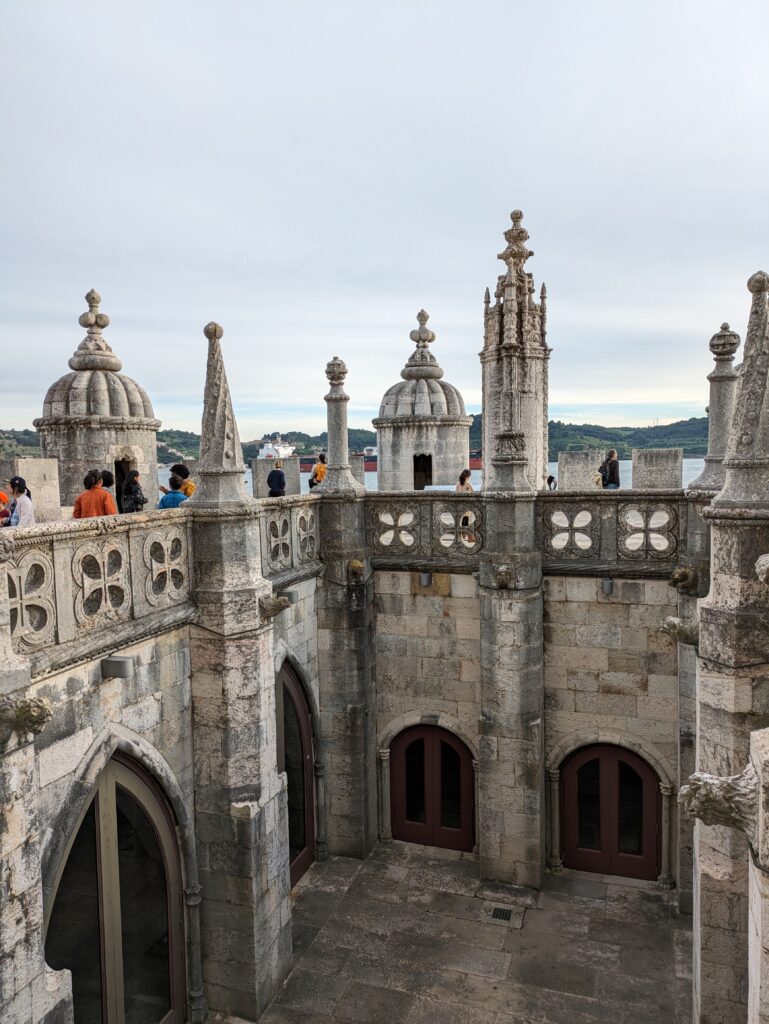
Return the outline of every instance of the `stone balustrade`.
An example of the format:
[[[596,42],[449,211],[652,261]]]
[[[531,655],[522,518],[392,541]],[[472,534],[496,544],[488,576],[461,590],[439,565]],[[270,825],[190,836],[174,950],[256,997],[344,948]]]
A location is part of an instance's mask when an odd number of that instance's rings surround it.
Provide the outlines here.
[[[319,495],[297,495],[260,502],[259,509],[263,576],[281,584],[315,574],[319,571],[319,530],[318,511]]]
[[[187,618],[193,609],[191,601],[190,515],[182,509],[125,516],[96,518],[76,522],[47,524],[2,532],[0,543],[7,579],[13,649],[30,657],[34,674],[40,674],[114,647],[120,641],[133,640]],[[146,621],[146,631],[136,624]]]
[[[484,545],[484,497],[480,494],[402,492],[378,492],[366,497],[366,513],[367,535],[372,563],[376,567],[391,567],[423,565],[435,568],[460,565],[477,566],[478,554]]]
[[[624,576],[665,576],[675,568],[684,549],[689,509],[682,491],[623,491],[619,490],[564,495],[557,492],[538,495],[538,517],[545,572],[586,575],[604,575],[620,570]]]

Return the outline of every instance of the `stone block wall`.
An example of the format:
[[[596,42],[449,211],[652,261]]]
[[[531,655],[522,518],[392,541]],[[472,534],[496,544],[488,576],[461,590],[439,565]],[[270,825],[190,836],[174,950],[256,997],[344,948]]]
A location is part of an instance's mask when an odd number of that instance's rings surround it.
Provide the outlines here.
[[[290,590],[296,598],[292,605],[273,619],[275,669],[277,673],[286,657],[290,656],[304,686],[310,691],[310,697],[317,709],[319,700],[318,657],[317,602],[317,580],[312,578],[291,586]]]
[[[480,709],[480,606],[477,581],[470,575],[433,572],[430,586],[422,587],[419,572],[375,572],[377,735],[381,735],[398,718],[412,713],[443,714],[456,721],[466,735],[476,738]]]
[[[671,777],[675,777],[678,737],[678,692],[676,644],[658,629],[668,615],[677,615],[677,592],[664,581],[613,581],[613,593],[603,594],[601,579],[549,577],[544,582],[546,725],[546,747],[549,752],[568,735],[586,728],[600,728],[651,744],[663,756]]]

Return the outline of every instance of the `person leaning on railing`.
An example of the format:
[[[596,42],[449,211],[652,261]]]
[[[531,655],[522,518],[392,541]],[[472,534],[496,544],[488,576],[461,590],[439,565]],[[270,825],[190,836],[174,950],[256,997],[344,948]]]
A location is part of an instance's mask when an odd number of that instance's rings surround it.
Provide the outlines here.
[[[607,454],[606,458],[599,468],[598,473],[600,476],[603,489],[620,489],[619,463],[616,450],[612,449]]]
[[[31,499],[31,494],[23,478],[16,476],[11,478],[9,482],[13,498],[10,517],[0,519],[0,523],[3,527],[26,526],[35,525],[35,517]]]

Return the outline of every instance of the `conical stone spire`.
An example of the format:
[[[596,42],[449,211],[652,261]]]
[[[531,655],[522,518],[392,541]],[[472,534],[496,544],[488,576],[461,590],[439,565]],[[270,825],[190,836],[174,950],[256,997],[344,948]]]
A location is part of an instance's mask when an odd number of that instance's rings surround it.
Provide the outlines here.
[[[249,501],[244,482],[245,467],[239,434],[233,410],[220,343],[224,328],[212,321],[203,329],[209,344],[201,435],[200,458],[198,468],[200,485],[192,500],[198,503],[215,504]]]
[[[723,465],[726,470],[726,479],[723,489],[714,500],[713,506],[769,508],[769,274],[757,271],[748,281],[748,289],[753,296],[744,349],[744,357],[737,390],[735,410]]]

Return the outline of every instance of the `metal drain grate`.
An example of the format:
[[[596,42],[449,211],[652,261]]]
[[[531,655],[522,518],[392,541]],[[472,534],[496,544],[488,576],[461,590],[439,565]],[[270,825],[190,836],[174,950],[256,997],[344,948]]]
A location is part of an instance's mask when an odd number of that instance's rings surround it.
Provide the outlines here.
[[[511,921],[512,912],[510,908],[494,907],[491,915],[492,919],[504,921]]]

